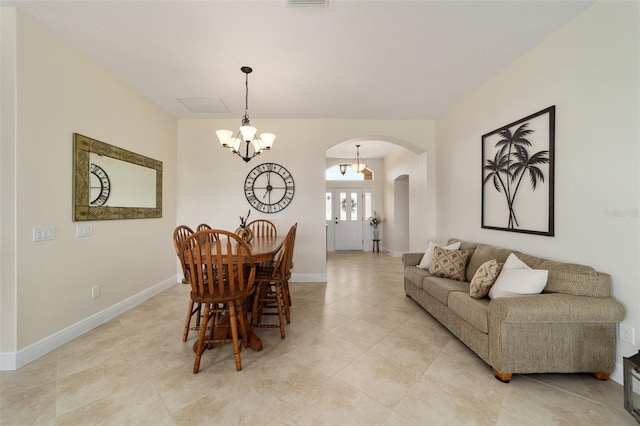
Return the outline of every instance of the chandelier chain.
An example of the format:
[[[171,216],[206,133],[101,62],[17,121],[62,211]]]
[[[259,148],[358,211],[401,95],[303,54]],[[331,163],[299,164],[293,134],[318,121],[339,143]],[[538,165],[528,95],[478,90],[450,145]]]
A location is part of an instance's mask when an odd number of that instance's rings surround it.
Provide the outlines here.
[[[245,98],[245,116],[248,116],[248,77],[248,73],[246,73],[245,76],[246,77],[245,84],[246,89]]]

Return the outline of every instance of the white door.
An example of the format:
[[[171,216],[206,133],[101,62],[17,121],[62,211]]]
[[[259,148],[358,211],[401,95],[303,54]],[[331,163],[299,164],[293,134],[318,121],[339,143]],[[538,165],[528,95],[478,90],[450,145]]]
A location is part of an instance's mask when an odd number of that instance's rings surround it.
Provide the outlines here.
[[[362,188],[335,188],[333,193],[334,207],[334,238],[335,250],[363,250],[362,221]]]

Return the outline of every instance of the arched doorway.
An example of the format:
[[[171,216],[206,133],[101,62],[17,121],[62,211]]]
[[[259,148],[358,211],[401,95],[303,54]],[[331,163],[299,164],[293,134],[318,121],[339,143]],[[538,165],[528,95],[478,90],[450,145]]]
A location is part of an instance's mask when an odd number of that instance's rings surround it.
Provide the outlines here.
[[[411,195],[426,198],[426,193],[411,190],[412,185],[421,177],[425,177],[426,173],[416,174],[416,164],[424,153],[414,147],[410,150],[406,148],[407,142],[400,143],[392,138],[379,138],[375,140],[363,138],[358,138],[343,142],[327,150],[326,169],[326,207],[327,251],[341,250],[341,246],[335,235],[343,236],[339,229],[343,228],[335,213],[346,215],[352,213],[351,207],[359,204],[363,209],[359,218],[362,233],[361,240],[355,249],[368,251],[372,249],[373,229],[370,225],[368,219],[374,212],[382,219],[379,229],[380,249],[395,255],[409,250],[411,235],[411,217],[418,215],[411,210],[422,204],[416,199],[412,199]],[[332,179],[331,175],[340,175],[337,165],[352,162],[356,156],[356,144],[360,144],[360,155],[372,180],[365,180],[363,175],[359,174],[357,180],[346,173],[344,178]],[[346,206],[348,211],[341,211],[343,206],[342,202],[348,198],[349,202]],[[369,209],[365,214],[366,202],[370,202]],[[352,193],[356,198],[356,203],[351,200]],[[426,182],[420,186],[426,190]],[[424,220],[425,211],[421,210],[422,215]],[[341,193],[335,189],[346,190]]]

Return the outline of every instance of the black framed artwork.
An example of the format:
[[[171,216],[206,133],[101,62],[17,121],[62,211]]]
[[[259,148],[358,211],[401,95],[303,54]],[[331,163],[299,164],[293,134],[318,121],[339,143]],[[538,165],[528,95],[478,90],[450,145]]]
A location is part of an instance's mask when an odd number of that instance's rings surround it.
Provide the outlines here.
[[[482,201],[481,224],[482,228],[547,236],[554,236],[554,156],[555,134],[555,106],[551,106],[517,121],[504,126],[482,136]]]

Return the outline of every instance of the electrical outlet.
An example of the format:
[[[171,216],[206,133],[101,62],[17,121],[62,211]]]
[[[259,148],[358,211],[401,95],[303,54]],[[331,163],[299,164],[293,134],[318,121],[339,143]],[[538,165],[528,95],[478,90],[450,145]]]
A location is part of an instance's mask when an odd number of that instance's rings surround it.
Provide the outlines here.
[[[92,235],[92,225],[88,224],[78,224],[77,226],[76,233],[77,237],[83,237]]]
[[[55,236],[54,231],[54,226],[44,226],[42,227],[33,227],[33,241],[36,242],[49,240],[53,240]]]
[[[100,290],[99,286],[95,286],[91,288],[91,298],[94,299],[98,298],[100,294]]]
[[[619,323],[619,336],[620,340],[624,341],[631,344],[631,345],[635,345],[635,329],[623,323]]]

